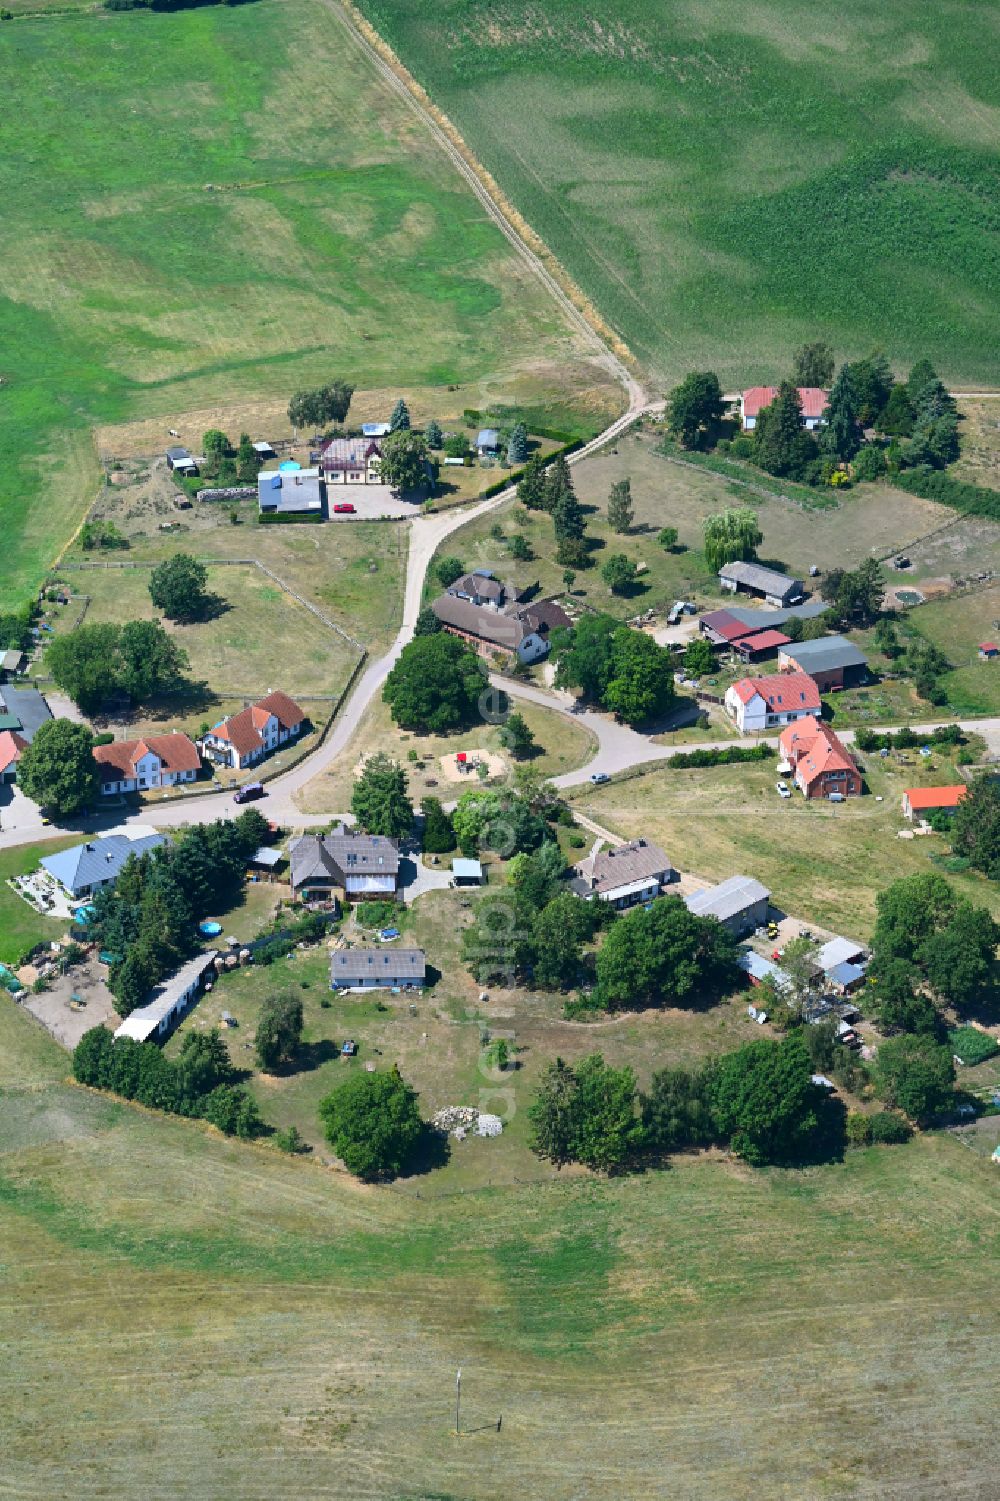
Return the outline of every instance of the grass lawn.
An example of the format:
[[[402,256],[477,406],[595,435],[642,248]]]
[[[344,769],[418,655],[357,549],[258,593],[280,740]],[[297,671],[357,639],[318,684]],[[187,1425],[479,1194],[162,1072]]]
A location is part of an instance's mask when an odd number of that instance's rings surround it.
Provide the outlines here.
[[[209,567],[207,590],[218,602],[209,619],[187,625],[162,620],[170,636],[189,654],[189,676],[223,696],[260,696],[278,686],[290,694],[336,696],[344,688],[359,653],[335,631],[325,626],[270,578],[254,567]],[[84,618],[87,624],[163,618],[149,597],[149,568],[111,569],[69,573],[74,593],[91,598]],[[62,623],[71,624],[83,600],[77,600],[59,616]]]
[[[9,879],[35,870],[41,857],[51,855],[80,842],[81,836],[67,836],[34,845],[23,845],[0,851],[0,963],[16,964],[26,952],[41,942],[60,939],[67,930],[66,919],[42,916],[7,885]]]
[[[994,585],[987,589],[933,601],[915,608],[907,615],[908,623],[945,653],[953,670],[943,676],[942,683],[948,694],[949,703],[958,713],[995,715],[1000,712],[1000,675],[997,661],[981,661],[977,655],[979,642],[995,640],[997,633],[995,622],[1000,618],[1000,586]]]
[[[995,20],[986,4],[934,11],[912,0],[890,0],[876,11],[856,0],[808,22],[794,0],[739,11],[711,0],[664,6],[661,0],[606,0],[597,8],[556,0],[529,8],[506,0],[444,0],[432,9],[414,0],[362,0],[362,8],[463,134],[518,207],[644,364],[667,381],[690,369],[716,369],[727,386],[779,378],[796,344],[821,335],[846,357],[880,345],[902,368],[926,353],[950,380],[997,382],[996,349],[988,331],[1000,314],[994,266],[996,149],[1000,86],[984,42]]]
[[[355,776],[365,758],[382,750],[403,764],[408,777],[410,795],[415,805],[428,793],[448,803],[470,787],[483,786],[477,775],[464,775],[460,781],[448,778],[440,762],[443,756],[453,763],[456,752],[478,750],[504,759],[504,775],[517,764],[500,743],[498,727],[485,722],[461,734],[445,736],[423,735],[402,731],[393,724],[387,707],[379,698],[368,709],[351,744],[335,764],[308,783],[297,799],[304,812],[348,811]],[[524,762],[548,778],[582,766],[596,750],[595,738],[584,727],[551,710],[517,700],[513,706],[523,716],[535,738],[540,753]],[[410,753],[417,752],[417,760],[410,761]]]
[[[293,390],[339,376],[366,390],[392,391],[463,385],[471,407],[502,400],[593,406],[594,389],[609,390],[542,287],[520,262],[440,149],[378,75],[325,0],[118,14],[75,11],[5,24],[1,39],[10,127],[0,173],[7,208],[0,231],[0,343],[4,347],[2,464],[5,583],[14,597],[32,589],[93,498],[99,477],[91,429],[156,418],[159,448],[175,415],[270,398],[280,410]]]
[[[594,569],[578,572],[573,591],[580,600],[625,619],[648,607],[667,608],[676,598],[693,597],[709,608],[724,603],[715,575],[706,567],[701,551],[705,517],[734,505],[750,505],[757,512],[764,538],[759,550],[762,561],[778,560],[792,573],[806,577],[811,565],[853,567],[872,554],[881,555],[954,520],[954,514],[942,506],[888,487],[860,486],[838,497],[835,505],[810,511],[788,501],[752,494],[718,474],[671,462],[657,451],[658,429],[648,426],[573,467],[574,486],[587,511],[588,534],[595,540]],[[514,502],[451,535],[441,552],[460,557],[467,566],[489,566],[523,584],[537,580],[543,593],[563,591],[562,568],[554,562],[555,548],[551,518],[541,512],[529,512],[526,523],[514,520]],[[611,596],[599,575],[602,563],[615,551],[647,566],[633,595]],[[626,477],[630,478],[636,519],[627,535],[611,533],[605,516],[610,486]],[[1000,527],[990,526],[989,539],[978,533],[963,540],[955,564],[971,569],[985,542],[1000,538]],[[509,537],[522,530],[536,555],[531,563],[518,563],[510,558]],[[665,525],[678,529],[679,551],[665,552],[655,537]],[[490,533],[499,523],[505,535],[499,540]],[[428,594],[438,590],[434,579],[429,579]]]
[[[0,995],[4,1080],[32,1087],[0,1098],[0,1248],[10,1295],[0,1310],[10,1389],[0,1419],[9,1484],[56,1491],[71,1442],[74,1470],[110,1493],[253,1499],[351,1490],[375,1498],[451,1496],[490,1501],[504,1492],[603,1501],[610,1485],[631,1496],[685,1495],[695,1501],[742,1501],[748,1492],[907,1498],[988,1494],[992,1483],[991,1364],[980,1357],[1000,1332],[993,1296],[998,1254],[990,1165],[949,1135],[918,1138],[905,1148],[851,1152],[842,1164],[795,1173],[750,1171],[715,1158],[679,1159],[670,1171],[607,1182],[577,1173],[436,1196],[423,1178],[392,1191],[363,1189],[309,1162],[224,1140],[208,1128],[109,1102],[56,1081],[64,1066]],[[463,1365],[463,1427],[473,1430],[503,1414],[503,1430],[452,1437],[454,1369]],[[470,1144],[482,1186],[505,1149],[504,1139]],[[746,1392],[766,1398],[768,1424]]]
[[[936,835],[910,840],[897,839],[897,831],[906,826],[901,813],[902,791],[909,786],[958,781],[951,757],[937,753],[926,761],[913,750],[884,763],[876,756],[862,756],[872,794],[835,807],[823,801],[807,802],[797,793],[787,802],[776,795],[774,763],[694,770],[659,768],[597,788],[588,786],[570,794],[571,805],[627,837],[646,835],[661,843],[679,869],[718,881],[737,873],[756,877],[771,889],[776,905],[792,914],[861,940],[871,937],[877,892],[899,877],[931,869],[929,857],[949,852],[945,838]],[[964,895],[1000,915],[1000,891],[983,877],[970,873],[950,878]]]
[[[959,479],[1000,490],[1000,404],[995,400],[970,401],[962,400],[958,406],[963,420],[961,430],[962,453],[959,460],[950,471]]]

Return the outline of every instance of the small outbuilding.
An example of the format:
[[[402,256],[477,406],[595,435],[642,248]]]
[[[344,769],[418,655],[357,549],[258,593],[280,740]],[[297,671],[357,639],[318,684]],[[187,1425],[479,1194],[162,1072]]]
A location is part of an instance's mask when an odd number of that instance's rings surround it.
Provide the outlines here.
[[[173,472],[188,476],[197,475],[198,471],[196,460],[186,448],[178,445],[174,445],[166,449],[166,457],[168,468]]]
[[[803,580],[790,577],[755,562],[735,561],[723,566],[718,575],[722,591],[733,593],[745,592],[761,596],[769,603],[779,607],[790,605],[803,597]]]
[[[452,873],[455,887],[466,887],[482,885],[483,880],[483,867],[479,860],[468,858],[454,858],[452,865]]]
[[[990,660],[1000,656],[1000,646],[991,642],[980,643],[978,650],[978,656],[984,660]]]
[[[740,937],[762,925],[767,921],[770,891],[754,878],[736,875],[708,889],[684,897],[688,910],[700,917],[714,917],[735,936]]]
[[[476,442],[476,449],[480,456],[489,455],[494,455],[498,452],[500,440],[498,431],[490,428],[484,428],[479,431]]]

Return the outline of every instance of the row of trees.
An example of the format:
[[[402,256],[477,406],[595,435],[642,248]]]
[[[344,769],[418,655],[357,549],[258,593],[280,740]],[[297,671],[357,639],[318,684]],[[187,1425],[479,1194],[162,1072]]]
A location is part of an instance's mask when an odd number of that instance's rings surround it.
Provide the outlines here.
[[[682,1150],[721,1145],[753,1165],[794,1165],[840,1157],[847,1143],[901,1143],[912,1133],[904,1115],[924,1126],[948,1111],[954,1100],[954,1068],[949,1051],[925,1038],[902,1037],[882,1044],[875,1071],[875,1090],[886,1107],[879,1114],[847,1116],[842,1103],[812,1081],[816,1062],[809,1028],[791,1033],[779,1041],[752,1041],[695,1069],[664,1069],[653,1073],[648,1092],[639,1092],[631,1067],[614,1068],[596,1053],[573,1066],[558,1058],[544,1072],[529,1111],[532,1150],[555,1163],[580,1162],[599,1171],[617,1171]]]
[[[667,1069],[654,1073],[648,1093],[640,1094],[631,1067],[614,1068],[595,1053],[574,1068],[558,1058],[544,1073],[529,1112],[532,1150],[557,1164],[575,1160],[602,1171],[622,1170],[643,1157],[660,1157],[673,1151],[716,1144],[726,1146],[752,1164],[795,1163],[841,1154],[845,1138],[843,1108],[811,1081],[812,1063],[802,1038],[795,1033],[778,1042],[755,1041],[718,1058],[699,1070]]]
[[[238,1076],[232,1065],[226,1045],[217,1029],[204,1033],[187,1032],[176,1061],[167,1059],[157,1044],[125,1038],[115,1039],[108,1029],[100,1025],[85,1033],[73,1052],[73,1073],[80,1083],[107,1090],[150,1107],[182,1115],[205,1118],[227,1134],[249,1139],[260,1134],[265,1128],[253,1099],[235,1082]]]
[[[113,955],[108,981],[118,1013],[124,1017],[144,1002],[153,986],[196,949],[196,925],[207,912],[227,909],[241,891],[248,858],[267,836],[267,821],[253,808],[234,819],[193,826],[171,843],[139,858],[133,856],[126,863],[113,887],[102,888],[94,895],[88,933],[101,949]]]
[[[606,614],[583,617],[571,630],[554,632],[552,641],[557,686],[575,689],[587,702],[596,703],[629,724],[637,724],[662,715],[670,708],[674,698],[674,665],[671,655],[648,635],[634,630]]]
[[[174,693],[185,687],[185,674],[189,664],[186,652],[168,635],[160,622],[138,620],[119,625],[110,623],[86,624],[53,640],[46,649],[45,664],[56,685],[69,695],[85,715],[97,713],[105,703],[123,696],[133,702],[147,702],[156,695]]]

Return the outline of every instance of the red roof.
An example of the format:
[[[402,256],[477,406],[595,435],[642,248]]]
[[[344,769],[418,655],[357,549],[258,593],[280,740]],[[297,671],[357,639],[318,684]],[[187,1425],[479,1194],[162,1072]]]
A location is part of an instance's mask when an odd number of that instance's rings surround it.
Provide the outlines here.
[[[260,749],[264,742],[260,732],[266,725],[272,714],[284,729],[293,730],[306,719],[304,711],[284,692],[276,690],[242,711],[216,725],[211,733],[219,738],[230,742],[241,759]]]
[[[0,733],[0,774],[4,773],[19,760],[21,752],[27,747],[28,742],[17,731],[5,730]]]
[[[768,629],[763,631],[753,632],[729,643],[737,650],[746,649],[754,653],[759,651],[777,648],[790,644],[790,639],[782,632],[776,629]]]
[[[808,787],[825,773],[838,770],[856,773],[856,765],[848,752],[833,730],[822,721],[810,717],[798,721],[784,729],[779,742],[782,755],[796,768],[796,777]]]
[[[268,714],[273,714],[285,730],[294,729],[306,719],[305,712],[283,691],[277,690],[269,693],[254,706]]]
[[[995,643],[989,642],[980,643],[978,650],[982,653],[996,654],[1000,653],[1000,648]]]
[[[707,627],[718,635],[722,636],[727,642],[753,634],[753,630],[725,609],[718,609],[707,613],[701,617],[701,625]]]
[[[821,707],[819,689],[814,679],[805,673],[797,672],[782,673],[760,678],[747,678],[739,681],[732,686],[744,704],[749,704],[756,693],[764,699],[770,713],[781,713],[797,710],[819,711]]]
[[[201,764],[199,753],[193,742],[184,734],[174,733],[93,747],[93,755],[100,768],[102,781],[136,778],[138,761],[150,752],[159,758],[163,770],[170,772],[197,771]]]
[[[955,807],[968,791],[965,784],[940,787],[931,787],[907,789],[904,793],[904,797],[913,810],[930,810]]]
[[[755,386],[743,392],[741,398],[744,417],[756,417],[762,409],[770,405],[778,396],[779,388],[772,386]],[[820,418],[828,403],[829,391],[819,388],[797,388],[803,417],[808,418]]]

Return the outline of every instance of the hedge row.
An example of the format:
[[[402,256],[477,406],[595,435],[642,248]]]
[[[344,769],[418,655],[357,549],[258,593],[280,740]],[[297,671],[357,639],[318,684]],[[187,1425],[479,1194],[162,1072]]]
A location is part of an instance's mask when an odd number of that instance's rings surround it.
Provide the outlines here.
[[[321,513],[312,512],[303,514],[291,513],[270,513],[259,512],[257,518],[258,524],[265,525],[288,524],[318,524],[323,522],[325,518]]]
[[[501,479],[488,486],[480,492],[479,498],[484,499],[500,493],[509,487],[518,483],[524,472],[524,467],[510,471]],[[559,449],[550,454],[545,456],[547,465],[561,456],[567,456],[584,446],[585,440],[581,438],[575,438],[565,444]]]
[[[904,727],[896,731],[878,732],[859,727],[855,737],[855,745],[860,751],[869,752],[884,749],[906,749],[929,743],[940,745],[958,745],[964,743],[965,737],[960,727],[954,724],[937,726],[928,734],[918,735],[912,728]]]
[[[750,747],[736,745],[720,749],[702,749],[684,753],[676,753],[667,759],[667,766],[697,768],[731,764],[759,762],[768,760],[775,754],[774,749],[769,745],[763,743]]]
[[[919,466],[899,473],[893,482],[899,487],[922,498],[932,499],[964,513],[984,516],[1000,521],[1000,492],[965,482],[956,480],[944,472],[932,469],[928,466]]]

